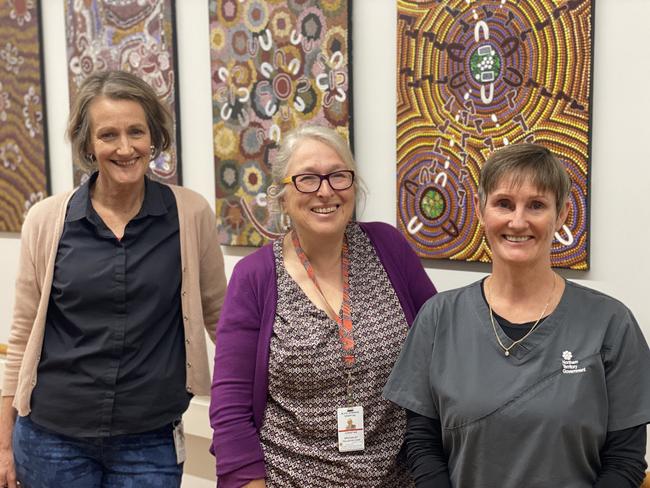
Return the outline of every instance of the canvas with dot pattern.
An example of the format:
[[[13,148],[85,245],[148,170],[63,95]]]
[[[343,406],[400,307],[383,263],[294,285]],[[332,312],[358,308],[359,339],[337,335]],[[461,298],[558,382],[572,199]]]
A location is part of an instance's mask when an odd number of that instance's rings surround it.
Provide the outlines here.
[[[593,26],[593,0],[469,0],[431,1],[399,0],[397,27],[398,62],[397,73],[397,225],[421,258],[490,262],[490,251],[475,213],[474,202],[481,165],[493,150],[523,141],[541,143],[553,151],[564,163],[571,177],[570,211],[566,224],[554,237],[551,259],[553,266],[583,270],[589,267],[589,196]]]
[[[220,242],[225,245],[259,246],[281,235],[285,230],[268,198],[275,189],[269,186],[271,166],[278,144],[286,132],[302,124],[324,125],[333,128],[349,139],[351,106],[350,51],[348,38],[350,14],[348,0],[280,0],[266,1],[210,0],[210,23],[214,152],[216,188],[216,211]]]
[[[47,196],[49,192],[47,138],[45,100],[40,21],[40,3],[35,0],[0,0],[0,215],[0,232],[20,232],[26,214],[33,205]]]

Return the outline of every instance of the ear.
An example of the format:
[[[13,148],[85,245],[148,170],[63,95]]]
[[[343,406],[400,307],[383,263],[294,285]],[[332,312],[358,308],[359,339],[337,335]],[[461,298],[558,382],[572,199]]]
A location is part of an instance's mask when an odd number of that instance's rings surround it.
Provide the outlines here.
[[[89,141],[85,144],[84,148],[84,152],[86,160],[92,164],[96,164],[96,158],[94,152],[94,146],[92,142],[93,141]]]
[[[480,201],[478,194],[477,193],[473,195],[474,205],[474,211],[480,225],[483,226],[484,222],[483,221],[483,217],[481,208]]]
[[[559,231],[565,223],[570,209],[570,203],[568,199],[567,200],[561,209],[557,219],[556,226],[556,231]]]

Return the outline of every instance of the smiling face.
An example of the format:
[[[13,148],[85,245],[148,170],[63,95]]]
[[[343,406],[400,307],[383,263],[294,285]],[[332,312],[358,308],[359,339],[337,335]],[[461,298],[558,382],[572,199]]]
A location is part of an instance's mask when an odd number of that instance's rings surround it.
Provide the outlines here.
[[[550,267],[550,253],[554,233],[561,228],[568,214],[569,204],[565,203],[558,215],[554,193],[550,191],[540,191],[527,177],[518,185],[514,185],[512,179],[507,178],[498,183],[493,191],[487,195],[485,206],[478,211],[479,216],[492,252],[493,261],[495,265],[503,264],[513,266],[537,266]],[[480,209],[477,198],[476,207]]]
[[[136,185],[144,183],[144,178],[151,156],[151,138],[144,110],[138,102],[130,100],[118,100],[100,96],[93,100],[88,109],[90,120],[90,133],[89,152],[95,156],[99,171],[99,180],[101,184],[110,187],[125,185]]]
[[[302,193],[297,190],[292,183],[287,184],[282,200],[284,211],[289,215],[293,227],[301,238],[305,237],[312,238],[323,237],[342,236],[348,223],[352,217],[355,201],[355,190],[354,186],[344,190],[332,190],[327,181],[323,181],[318,191],[311,193]],[[307,138],[299,143],[289,161],[287,168],[287,176],[305,173],[326,174],[339,170],[345,170],[349,169],[334,149],[319,140]]]

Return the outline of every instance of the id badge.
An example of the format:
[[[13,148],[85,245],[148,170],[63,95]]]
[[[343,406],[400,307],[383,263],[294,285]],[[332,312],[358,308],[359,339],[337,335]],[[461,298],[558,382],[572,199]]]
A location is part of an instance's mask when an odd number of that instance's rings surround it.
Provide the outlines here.
[[[174,423],[173,433],[173,437],[177,460],[177,464],[185,463],[184,462],[186,458],[185,441],[183,421],[181,420]]]
[[[340,452],[362,451],[365,447],[364,442],[364,427],[363,406],[356,406],[352,407],[337,408],[338,442],[338,447]]]

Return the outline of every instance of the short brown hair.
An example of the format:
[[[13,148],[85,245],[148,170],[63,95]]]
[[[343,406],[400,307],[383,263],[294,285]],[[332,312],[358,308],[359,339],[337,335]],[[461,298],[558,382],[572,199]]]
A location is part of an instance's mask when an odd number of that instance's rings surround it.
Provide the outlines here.
[[[130,100],[139,103],[144,111],[151,136],[153,150],[152,159],[157,157],[161,152],[169,148],[171,143],[172,125],[172,119],[170,111],[160,100],[151,86],[133,74],[118,70],[91,73],[81,84],[71,107],[66,134],[71,143],[73,160],[83,171],[91,171],[96,169],[96,163],[93,157],[89,157],[90,127],[89,106],[95,98],[102,96],[116,100]]]
[[[526,143],[519,143],[506,146],[493,152],[484,164],[481,170],[478,189],[480,209],[484,209],[488,195],[496,189],[497,185],[505,179],[511,179],[513,185],[517,186],[527,179],[541,191],[550,191],[555,197],[557,214],[559,214],[569,195],[571,187],[571,180],[564,166],[550,150],[540,144]]]

